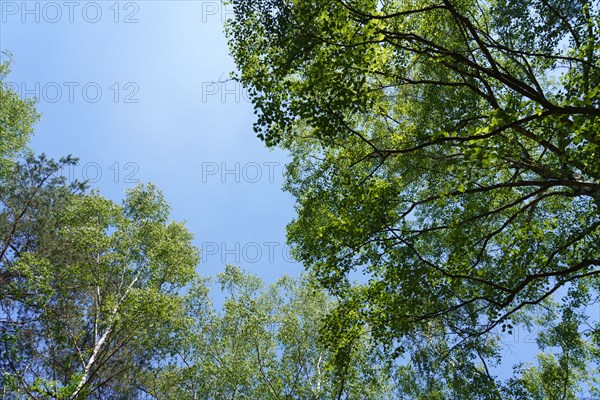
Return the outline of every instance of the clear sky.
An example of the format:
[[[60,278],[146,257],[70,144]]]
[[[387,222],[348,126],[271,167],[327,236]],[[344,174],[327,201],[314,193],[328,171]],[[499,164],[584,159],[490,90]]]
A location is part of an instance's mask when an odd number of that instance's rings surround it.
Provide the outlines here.
[[[107,197],[120,201],[126,188],[134,186],[136,182],[152,182],[162,189],[172,207],[174,219],[187,221],[187,226],[196,234],[196,244],[204,252],[198,271],[204,275],[213,275],[229,263],[239,265],[270,282],[285,273],[297,275],[303,268],[292,261],[285,243],[285,226],[293,217],[293,202],[289,195],[281,191],[282,175],[286,155],[279,151],[269,151],[251,130],[254,116],[246,95],[235,82],[222,83],[234,68],[223,32],[223,22],[231,13],[231,6],[225,6],[219,1],[50,1],[0,1],[0,48],[12,52],[15,61],[9,79],[24,97],[37,97],[42,117],[30,146],[37,152],[44,152],[54,157],[70,154],[81,158],[78,168],[64,172],[80,179],[87,178]]]
[[[137,182],[152,182],[162,189],[172,207],[174,219],[187,221],[187,227],[196,234],[196,245],[204,252],[198,273],[213,276],[228,263],[238,265],[270,282],[285,273],[297,276],[303,268],[292,261],[285,245],[285,226],[294,216],[292,197],[281,190],[285,153],[268,150],[252,131],[253,110],[245,95],[235,83],[214,83],[226,79],[234,67],[223,32],[223,22],[232,10],[218,1],[181,0],[105,1],[0,1],[0,49],[12,51],[14,62],[10,79],[23,97],[39,97],[38,109],[43,115],[31,144],[32,149],[57,157],[68,154],[81,157],[79,168],[64,172],[80,179],[87,178],[106,196],[117,201]],[[510,358],[531,357],[534,333],[519,331],[506,339],[505,356]]]

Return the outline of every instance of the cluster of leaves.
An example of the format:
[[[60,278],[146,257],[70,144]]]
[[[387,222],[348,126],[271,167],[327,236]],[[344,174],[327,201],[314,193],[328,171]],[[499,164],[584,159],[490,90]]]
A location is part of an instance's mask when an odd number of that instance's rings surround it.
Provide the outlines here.
[[[344,299],[328,320],[331,346],[349,342],[365,329],[394,356],[406,356],[413,361],[406,390],[417,398],[443,398],[479,392],[483,398],[505,398],[511,393],[527,393],[533,398],[571,398],[586,391],[573,383],[597,377],[599,324],[585,308],[596,308],[600,285],[600,135],[600,10],[595,2],[583,0],[384,0],[233,0],[235,16],[227,26],[231,52],[241,73],[235,77],[249,90],[257,114],[256,133],[269,145],[288,149],[293,157],[287,171],[287,189],[296,197],[298,215],[287,230],[296,255],[330,292]],[[517,324],[543,324],[531,317],[533,311],[554,309],[555,317],[546,321],[556,334],[540,341],[541,348],[563,348],[559,356],[541,358],[537,368],[524,366],[502,393],[486,365],[498,363],[499,328],[509,331]],[[348,276],[354,271],[364,272],[366,278],[354,285]]]
[[[33,132],[33,125],[38,120],[39,116],[34,107],[34,100],[22,100],[18,94],[4,82],[10,70],[10,54],[4,52],[1,56],[5,56],[6,60],[0,62],[0,175],[6,174],[8,169],[12,162],[23,150],[30,137]]]

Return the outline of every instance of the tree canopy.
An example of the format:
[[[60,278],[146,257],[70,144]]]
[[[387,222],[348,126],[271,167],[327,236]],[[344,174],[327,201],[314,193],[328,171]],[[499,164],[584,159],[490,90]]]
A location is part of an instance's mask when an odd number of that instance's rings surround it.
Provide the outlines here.
[[[417,398],[443,398],[465,392],[493,398],[518,394],[514,386],[498,387],[486,365],[498,363],[499,330],[510,332],[516,324],[548,324],[555,327],[538,342],[542,349],[562,348],[558,355],[539,359],[538,369],[524,371],[521,389],[533,398],[576,398],[578,374],[593,376],[598,354],[598,306],[600,258],[599,67],[599,6],[591,1],[537,0],[509,1],[446,0],[382,1],[358,0],[233,0],[235,16],[227,26],[231,52],[240,71],[235,77],[248,89],[258,116],[254,131],[269,145],[289,150],[293,159],[287,170],[287,189],[296,197],[298,217],[288,226],[288,236],[296,255],[330,292],[344,300],[328,319],[332,345],[368,332],[393,355],[408,357],[421,369],[413,374],[416,387],[407,387]],[[473,381],[476,371],[483,371],[482,385],[461,386]],[[366,277],[356,284],[349,277],[357,270]],[[463,360],[459,369],[453,355]],[[418,397],[416,386],[427,392]],[[540,321],[531,315],[547,315]]]
[[[215,279],[225,300],[221,309],[212,303],[210,280],[195,272],[200,255],[185,224],[170,220],[170,206],[156,186],[147,183],[128,190],[121,204],[106,198],[83,182],[69,182],[60,170],[78,162],[70,156],[55,160],[25,150],[38,116],[32,101],[23,100],[4,83],[10,63],[0,63],[0,328],[0,394],[9,399],[400,399],[600,399],[600,133],[600,6],[588,0],[232,0],[235,17],[225,26],[231,52],[240,72],[233,76],[248,90],[256,113],[255,133],[269,145],[290,151],[285,188],[295,196],[297,215],[287,228],[295,256],[309,271],[299,278],[284,277],[270,285],[238,267],[229,266]],[[511,360],[503,355],[504,340],[518,329],[532,331],[539,351],[533,359]]]

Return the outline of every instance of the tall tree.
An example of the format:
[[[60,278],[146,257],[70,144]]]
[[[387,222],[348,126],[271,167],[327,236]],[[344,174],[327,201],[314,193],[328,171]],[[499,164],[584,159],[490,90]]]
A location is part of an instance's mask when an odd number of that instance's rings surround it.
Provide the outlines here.
[[[199,251],[191,244],[192,236],[181,223],[169,221],[169,207],[159,191],[152,185],[139,186],[129,191],[121,206],[95,193],[86,193],[80,183],[69,184],[58,174],[60,166],[74,162],[70,157],[57,163],[43,157],[31,158],[13,167],[13,173],[1,183],[2,204],[0,221],[5,234],[0,270],[2,278],[0,285],[0,390],[13,398],[81,399],[86,398],[132,398],[137,396],[138,374],[161,360],[177,346],[177,333],[188,325],[180,291],[195,275]]]
[[[562,398],[573,397],[571,381],[580,369],[572,360],[594,360],[569,352],[569,340],[580,340],[597,348],[600,326],[581,309],[597,304],[600,268],[600,138],[599,7],[587,0],[443,0],[385,1],[363,0],[234,0],[235,15],[227,29],[232,54],[241,72],[236,78],[248,89],[257,113],[256,132],[269,145],[290,149],[294,161],[289,165],[287,187],[297,198],[298,217],[289,225],[289,238],[296,254],[328,290],[347,299],[331,317],[331,331],[341,338],[363,325],[395,355],[420,356],[433,374],[443,374],[451,353],[466,352],[465,359],[483,357],[474,367],[484,371],[485,360],[493,359],[497,328],[509,331],[518,322],[532,324],[531,309],[548,307],[554,297],[557,307],[567,307],[554,321],[561,327],[577,325],[579,329],[557,329],[551,347],[563,342],[566,353],[553,361],[541,360],[540,369],[526,376],[544,376],[564,391]],[[348,275],[357,270],[368,274],[361,284],[351,286]],[[533,398],[557,398],[551,390]],[[579,335],[587,324],[592,325],[586,337]]]

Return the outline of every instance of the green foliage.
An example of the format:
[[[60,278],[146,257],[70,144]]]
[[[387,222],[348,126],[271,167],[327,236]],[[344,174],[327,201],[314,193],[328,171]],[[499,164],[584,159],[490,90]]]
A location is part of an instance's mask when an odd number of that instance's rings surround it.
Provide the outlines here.
[[[316,0],[234,0],[235,17],[227,25],[231,52],[241,73],[235,76],[249,91],[257,114],[256,133],[269,145],[287,148],[293,157],[287,171],[287,189],[296,197],[298,215],[287,230],[296,255],[326,289],[344,299],[330,315],[328,333],[331,344],[344,343],[365,329],[394,356],[411,360],[402,376],[408,398],[464,398],[466,392],[477,398],[504,398],[509,391],[485,371],[498,363],[499,339],[517,325],[566,323],[565,316],[537,323],[528,308],[543,309],[553,302],[579,315],[573,328],[558,331],[555,345],[563,349],[559,355],[540,354],[538,365],[523,366],[509,389],[527,398],[573,398],[589,391],[589,381],[597,372],[596,321],[580,309],[597,309],[600,265],[600,164],[597,159],[600,143],[600,62],[600,9],[593,2],[556,0],[496,1],[458,0],[426,1]],[[364,272],[365,280],[357,285],[350,283],[349,273]],[[450,356],[460,358],[460,369],[449,364]],[[590,336],[582,334],[587,323],[592,327]],[[572,335],[567,345],[558,346]]]
[[[4,61],[0,63],[0,175],[6,174],[11,165],[13,160],[23,151],[33,131],[33,125],[38,120],[39,116],[35,110],[33,100],[22,100],[16,92],[9,87],[5,82],[7,76],[10,71],[10,61]]]
[[[187,298],[188,314],[196,323],[194,329],[179,348],[178,356],[170,365],[149,376],[146,391],[158,399],[224,399],[228,398],[253,399],[326,399],[357,398],[380,399],[393,398],[393,382],[390,378],[392,366],[382,361],[381,355],[363,338],[357,338],[347,350],[348,357],[342,370],[334,361],[336,354],[325,347],[319,340],[322,319],[335,303],[305,277],[296,279],[284,277],[266,288],[262,281],[236,267],[229,266],[216,279],[226,297],[222,312],[216,312],[209,299],[206,281],[200,281],[190,292]]]
[[[134,397],[140,374],[173,352],[178,344],[177,334],[189,326],[179,291],[196,276],[194,270],[199,260],[197,249],[191,244],[192,235],[181,223],[169,221],[169,208],[162,195],[153,185],[141,185],[129,191],[121,206],[95,193],[87,193],[84,185],[77,182],[69,184],[59,174],[61,167],[77,161],[69,157],[57,163],[42,156],[37,159],[30,157],[15,166],[9,178],[2,182],[0,221],[5,235],[0,262],[0,368],[0,388],[18,398],[27,397],[60,399]]]

